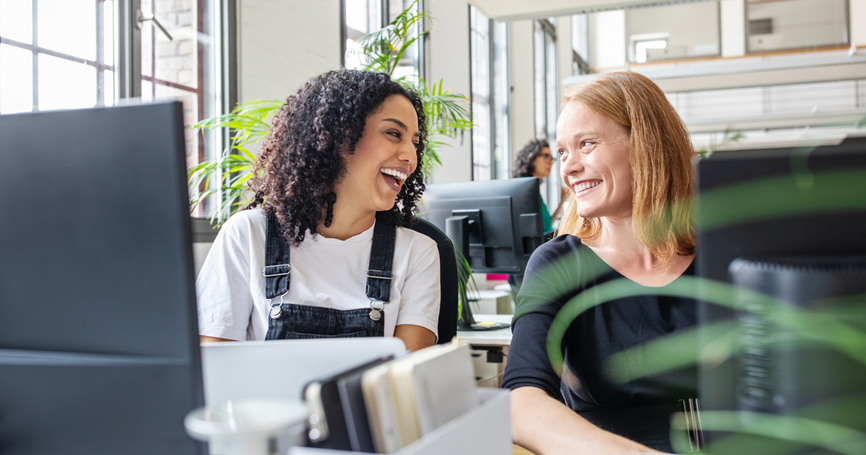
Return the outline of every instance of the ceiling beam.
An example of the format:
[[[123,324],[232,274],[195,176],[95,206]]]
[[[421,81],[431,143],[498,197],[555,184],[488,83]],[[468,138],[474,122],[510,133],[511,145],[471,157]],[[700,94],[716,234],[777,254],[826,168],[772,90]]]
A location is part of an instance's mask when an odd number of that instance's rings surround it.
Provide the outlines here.
[[[547,0],[534,2],[523,0],[471,0],[471,3],[488,17],[500,21],[509,21],[550,17],[629,8],[670,5],[675,4],[692,3],[713,0]]]

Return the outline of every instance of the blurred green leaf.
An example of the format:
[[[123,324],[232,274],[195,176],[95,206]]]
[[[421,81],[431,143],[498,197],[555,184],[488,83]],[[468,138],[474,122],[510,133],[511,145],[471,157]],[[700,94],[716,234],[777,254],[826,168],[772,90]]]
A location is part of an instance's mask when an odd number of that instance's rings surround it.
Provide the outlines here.
[[[815,448],[821,448],[848,455],[861,455],[866,453],[866,434],[860,431],[845,426],[803,417],[778,415],[741,411],[701,411],[702,430],[735,432],[744,435],[752,435],[792,442]],[[681,453],[689,451],[688,442],[682,438],[682,430],[687,429],[685,416],[679,412],[672,418],[672,440],[677,451]],[[753,453],[753,447],[743,444],[741,453]],[[731,441],[726,441],[727,448],[723,453],[731,453]],[[713,444],[702,452],[710,454],[714,453]],[[794,450],[802,451],[802,447]]]

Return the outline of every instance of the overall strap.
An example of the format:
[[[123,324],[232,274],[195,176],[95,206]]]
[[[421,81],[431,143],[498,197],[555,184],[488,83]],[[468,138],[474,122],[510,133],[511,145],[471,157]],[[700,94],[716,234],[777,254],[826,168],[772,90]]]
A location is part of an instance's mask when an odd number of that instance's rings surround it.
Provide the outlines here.
[[[387,212],[378,212],[376,218],[376,223],[374,228],[370,259],[367,275],[366,294],[369,299],[385,302],[390,302],[390,297],[393,261],[396,237],[396,226],[391,221],[386,219]]]
[[[274,214],[268,214],[266,238],[265,266],[263,270],[263,274],[265,278],[265,293],[267,299],[272,299],[278,296],[285,295],[288,291],[290,283],[290,246],[279,231],[279,225]]]

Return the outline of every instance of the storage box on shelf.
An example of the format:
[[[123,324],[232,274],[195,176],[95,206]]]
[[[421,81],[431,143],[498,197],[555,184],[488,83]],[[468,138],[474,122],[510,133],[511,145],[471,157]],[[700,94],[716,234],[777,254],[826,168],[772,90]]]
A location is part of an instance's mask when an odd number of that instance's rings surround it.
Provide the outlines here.
[[[431,432],[397,452],[393,455],[474,455],[478,454],[493,455],[511,455],[512,449],[510,426],[510,404],[508,391],[479,388],[477,392],[480,404],[468,412]],[[350,453],[361,453],[303,447],[295,447],[289,450],[289,455],[344,455]]]

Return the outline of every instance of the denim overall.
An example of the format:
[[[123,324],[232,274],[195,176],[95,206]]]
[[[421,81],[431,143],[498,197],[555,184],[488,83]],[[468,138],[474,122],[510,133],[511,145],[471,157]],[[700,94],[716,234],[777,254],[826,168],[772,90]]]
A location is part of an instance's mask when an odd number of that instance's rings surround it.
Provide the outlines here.
[[[378,214],[374,229],[366,286],[366,295],[370,300],[370,308],[342,310],[282,302],[288,292],[290,283],[290,246],[279,232],[277,220],[269,213],[268,218],[264,275],[265,279],[265,293],[270,305],[268,328],[265,340],[384,336],[384,306],[390,299],[393,258],[396,235],[396,226]],[[274,301],[278,296],[280,301]]]

